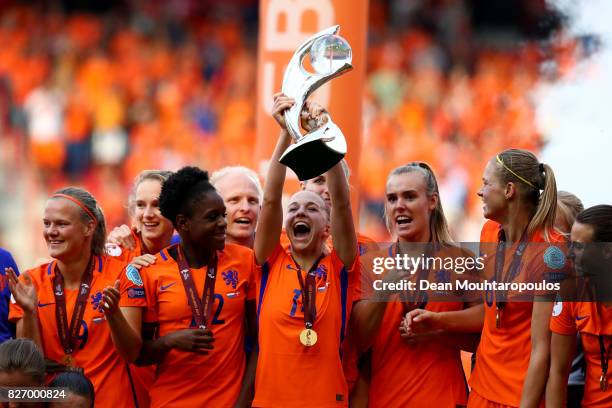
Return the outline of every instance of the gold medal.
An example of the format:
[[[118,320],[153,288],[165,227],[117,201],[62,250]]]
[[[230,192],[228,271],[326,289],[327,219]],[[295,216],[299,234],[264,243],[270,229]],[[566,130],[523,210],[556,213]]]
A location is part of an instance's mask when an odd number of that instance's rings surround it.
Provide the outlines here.
[[[607,391],[608,387],[608,381],[607,376],[606,374],[602,374],[602,375],[600,378],[600,387],[601,391]]]
[[[307,347],[311,347],[315,345],[317,341],[318,337],[316,332],[312,329],[305,329],[300,332],[300,341],[303,345]]]
[[[73,364],[73,358],[71,354],[66,354],[62,359],[63,364],[67,366],[72,366]]]

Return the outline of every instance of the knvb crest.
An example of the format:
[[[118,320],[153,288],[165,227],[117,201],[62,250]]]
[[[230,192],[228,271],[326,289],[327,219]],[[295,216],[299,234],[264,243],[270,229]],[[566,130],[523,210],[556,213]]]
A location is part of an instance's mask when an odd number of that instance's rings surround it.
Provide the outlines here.
[[[101,306],[100,304],[102,300],[102,294],[99,290],[95,294],[90,296],[92,306],[93,310],[98,310],[96,311],[102,312]]]
[[[222,274],[223,279],[226,285],[231,286],[234,291],[237,287],[238,283],[238,272],[235,270],[230,270],[224,271]]]
[[[319,265],[315,271],[315,274],[316,278],[325,280],[326,282],[327,278],[327,269],[325,265]]]

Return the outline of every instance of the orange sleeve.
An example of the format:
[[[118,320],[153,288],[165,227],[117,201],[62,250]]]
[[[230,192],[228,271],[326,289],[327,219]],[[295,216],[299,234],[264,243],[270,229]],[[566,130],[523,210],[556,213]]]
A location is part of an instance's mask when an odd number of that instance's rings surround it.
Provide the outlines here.
[[[147,299],[141,272],[130,264],[126,266],[119,276],[120,284],[120,290],[121,296],[120,303],[120,307],[147,307]]]
[[[383,257],[383,253],[380,250],[373,253],[371,252],[359,257],[359,266],[357,270],[359,277],[355,285],[354,292],[354,297],[355,301],[369,299],[372,297],[373,287],[373,282],[377,279],[382,279],[382,274],[376,274],[374,271],[374,259]]]
[[[22,308],[16,303],[14,298],[11,293],[10,300],[8,320],[13,323],[15,323],[23,317],[24,313]],[[18,280],[23,283],[24,277],[27,273],[29,275],[38,293],[38,287],[32,277],[32,270],[29,270],[19,275]]]
[[[534,255],[528,267],[528,282],[540,283],[545,281],[549,283],[559,283],[563,281],[569,273],[569,264],[567,258],[568,249],[566,243],[531,243],[528,245],[537,245]],[[533,293],[537,296],[545,296],[558,292],[554,290],[540,290]]]
[[[11,300],[9,310],[9,314],[8,319],[10,322],[15,323],[22,318],[23,318],[23,311],[21,307],[15,303],[15,302],[12,295],[11,296]]]
[[[576,326],[574,318],[572,311],[572,304],[568,302],[556,302],[553,308],[553,314],[550,323],[550,330],[555,333],[565,335],[575,335],[577,332]]]

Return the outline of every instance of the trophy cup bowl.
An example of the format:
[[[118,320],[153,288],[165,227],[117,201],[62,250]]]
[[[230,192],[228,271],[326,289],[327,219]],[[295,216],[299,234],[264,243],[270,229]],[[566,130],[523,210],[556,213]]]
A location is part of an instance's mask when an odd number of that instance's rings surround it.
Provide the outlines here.
[[[311,179],[325,172],[343,159],[347,150],[346,140],[339,127],[327,116],[327,122],[322,126],[303,135],[300,129],[300,116],[305,102],[311,94],[323,84],[351,70],[352,52],[348,42],[336,34],[339,30],[339,24],[321,31],[308,39],[296,50],[285,71],[281,92],[295,99],[296,104],[283,113],[288,131],[296,143],[287,148],[281,157],[280,162],[292,169],[301,181]],[[308,72],[303,65],[303,59],[310,53],[312,67],[316,72]]]

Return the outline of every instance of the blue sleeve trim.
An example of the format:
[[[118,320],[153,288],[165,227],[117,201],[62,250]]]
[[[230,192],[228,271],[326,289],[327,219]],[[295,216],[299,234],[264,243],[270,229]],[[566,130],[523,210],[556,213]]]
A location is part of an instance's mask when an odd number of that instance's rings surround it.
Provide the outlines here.
[[[340,335],[340,344],[342,345],[345,335],[347,316],[347,308],[349,279],[349,275],[347,270],[344,265],[340,273],[341,287],[341,306],[342,308],[341,313],[342,321]],[[339,354],[342,356],[342,353]]]
[[[269,276],[269,270],[270,270],[268,261],[263,263],[262,268],[262,274],[259,293],[259,300],[257,308],[257,321],[259,325],[259,320],[263,299]]]

